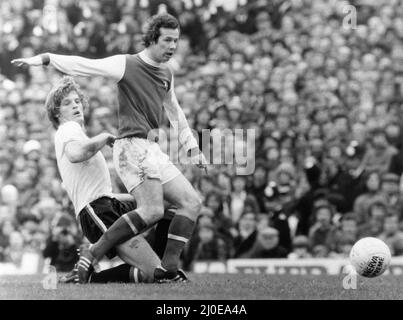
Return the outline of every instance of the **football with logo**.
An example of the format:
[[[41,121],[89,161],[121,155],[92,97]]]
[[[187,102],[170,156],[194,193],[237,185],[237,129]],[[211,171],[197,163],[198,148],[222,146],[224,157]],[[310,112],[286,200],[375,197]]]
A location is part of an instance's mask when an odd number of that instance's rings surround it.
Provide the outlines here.
[[[355,243],[351,250],[350,255],[350,261],[351,265],[355,268],[356,272],[362,276],[371,278],[376,277],[384,273],[388,267],[390,263],[391,259],[391,253],[389,248],[382,240],[375,238],[371,237],[367,237],[361,239]]]

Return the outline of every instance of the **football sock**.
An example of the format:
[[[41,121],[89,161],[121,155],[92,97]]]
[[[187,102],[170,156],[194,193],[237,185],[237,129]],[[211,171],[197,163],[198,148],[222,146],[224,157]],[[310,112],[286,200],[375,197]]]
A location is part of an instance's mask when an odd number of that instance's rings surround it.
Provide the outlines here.
[[[96,273],[94,272],[90,277],[89,283],[107,283],[111,282],[130,283],[139,283],[144,282],[145,278],[141,270],[128,264],[121,264],[121,265],[108,269]]]
[[[168,232],[171,221],[171,219],[167,219],[163,218],[157,224],[155,231],[155,238],[153,248],[156,253],[160,259],[162,259],[166,246],[167,242]]]
[[[167,270],[172,272],[176,272],[178,268],[179,259],[184,247],[188,240],[192,235],[195,226],[195,222],[187,217],[180,215],[175,215],[171,222],[168,232],[167,242],[163,258],[162,259],[162,266]]]
[[[113,223],[111,227],[105,231],[105,232],[99,239],[90,249],[90,251],[95,259],[99,262],[105,254],[112,248],[130,239],[134,236],[142,232],[147,228],[147,224],[145,222],[135,210],[133,210],[123,215],[117,220]]]

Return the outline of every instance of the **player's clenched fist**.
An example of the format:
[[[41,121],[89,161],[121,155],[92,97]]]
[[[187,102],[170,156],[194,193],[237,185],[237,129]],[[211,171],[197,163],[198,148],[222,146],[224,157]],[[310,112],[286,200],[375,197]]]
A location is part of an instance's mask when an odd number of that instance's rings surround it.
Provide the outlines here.
[[[110,146],[111,147],[112,147],[116,139],[116,136],[113,135],[109,133],[102,133],[99,135],[102,135],[102,138],[105,139],[106,143],[106,145]]]

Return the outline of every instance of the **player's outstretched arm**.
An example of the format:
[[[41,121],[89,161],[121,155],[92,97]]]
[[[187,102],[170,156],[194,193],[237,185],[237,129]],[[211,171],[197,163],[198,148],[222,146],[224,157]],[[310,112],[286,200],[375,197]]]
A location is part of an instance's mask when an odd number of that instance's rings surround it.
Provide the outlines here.
[[[48,53],[44,53],[33,57],[16,59],[11,61],[12,64],[19,67],[24,66],[34,66],[49,65],[66,74],[73,76],[83,76],[87,77],[92,76],[100,76],[112,79],[116,82],[120,81],[123,76],[125,71],[126,59],[124,55],[116,55],[101,59],[89,59],[78,56],[60,55]]]
[[[67,143],[64,150],[65,153],[70,162],[75,163],[86,161],[92,157],[100,150],[106,145],[112,146],[116,138],[114,135],[107,133],[102,133],[88,140],[74,140]]]
[[[176,95],[173,88],[173,79],[172,81],[172,86],[164,102],[164,106],[169,120],[173,128],[178,131],[179,136],[179,140],[181,144],[187,150],[189,158],[191,156],[191,161],[196,164],[199,168],[203,168],[207,171],[207,161],[204,156],[200,149],[196,140],[189,126],[185,115],[177,100]]]

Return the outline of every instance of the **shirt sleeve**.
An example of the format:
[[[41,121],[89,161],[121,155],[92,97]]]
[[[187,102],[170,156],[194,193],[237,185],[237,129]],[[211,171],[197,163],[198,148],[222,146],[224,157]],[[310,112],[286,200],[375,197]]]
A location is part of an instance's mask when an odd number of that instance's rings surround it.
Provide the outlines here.
[[[74,141],[81,141],[86,140],[86,137],[82,129],[78,123],[73,121],[70,121],[65,123],[60,126],[59,127],[55,135],[55,147],[58,152],[61,155],[63,155],[65,147],[69,142]]]
[[[100,76],[112,79],[117,83],[123,78],[126,66],[126,59],[125,55],[116,55],[101,59],[89,59],[77,56],[59,55],[49,53],[50,63],[54,68],[66,74],[73,76],[83,76],[87,77],[94,76]]]
[[[198,144],[189,126],[184,113],[179,104],[176,95],[174,91],[174,80],[172,76],[171,87],[164,101],[164,107],[166,111],[169,120],[173,128],[178,131],[179,141],[185,148],[187,150],[189,150],[198,147]]]

